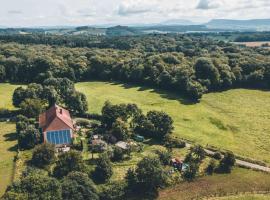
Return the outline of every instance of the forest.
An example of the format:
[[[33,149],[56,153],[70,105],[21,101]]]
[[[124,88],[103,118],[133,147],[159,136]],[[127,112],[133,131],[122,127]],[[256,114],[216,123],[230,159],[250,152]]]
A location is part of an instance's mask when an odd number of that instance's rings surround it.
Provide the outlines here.
[[[89,37],[77,36],[64,36],[31,34],[33,35],[12,35],[0,36],[1,43],[0,48],[0,82],[27,83],[40,83],[49,78],[67,78],[75,82],[90,80],[110,80],[149,86],[174,91],[179,94],[183,94],[196,101],[200,99],[204,93],[229,89],[232,88],[249,88],[268,89],[270,86],[270,51],[266,49],[240,47],[233,44],[215,40],[200,36],[184,35],[153,35],[121,37],[114,37],[94,36]]]

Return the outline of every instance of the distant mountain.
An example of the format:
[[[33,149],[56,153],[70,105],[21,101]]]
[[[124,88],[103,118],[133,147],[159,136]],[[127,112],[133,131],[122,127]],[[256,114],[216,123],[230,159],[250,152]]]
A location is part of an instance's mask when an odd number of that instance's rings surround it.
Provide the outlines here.
[[[208,28],[212,29],[213,28],[228,29],[233,30],[243,30],[260,31],[264,31],[270,30],[270,19],[261,19],[243,20],[239,20],[221,19],[214,19],[209,22],[205,24]]]
[[[107,27],[106,34],[106,35],[111,36],[129,36],[136,35],[140,34],[139,30],[136,29],[136,28],[125,26],[116,26],[108,28]]]
[[[195,25],[198,23],[194,23],[194,22],[190,20],[178,19],[170,19],[172,20],[168,20],[160,23],[160,25]]]

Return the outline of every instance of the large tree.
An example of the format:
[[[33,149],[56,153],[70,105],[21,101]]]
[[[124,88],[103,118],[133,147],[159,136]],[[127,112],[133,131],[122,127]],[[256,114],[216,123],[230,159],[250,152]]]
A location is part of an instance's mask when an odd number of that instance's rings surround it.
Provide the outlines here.
[[[63,179],[62,184],[62,198],[66,200],[98,200],[99,198],[97,190],[94,184],[87,174],[80,172],[71,172]]]

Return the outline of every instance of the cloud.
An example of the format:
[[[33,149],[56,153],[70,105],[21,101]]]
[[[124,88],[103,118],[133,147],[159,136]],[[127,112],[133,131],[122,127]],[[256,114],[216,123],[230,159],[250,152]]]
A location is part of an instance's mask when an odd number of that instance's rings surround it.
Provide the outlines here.
[[[118,15],[123,16],[133,15],[146,13],[155,11],[154,10],[155,6],[156,5],[144,3],[141,1],[136,1],[138,2],[132,1],[128,1],[130,2],[121,3],[118,8],[117,13]]]
[[[92,17],[96,15],[96,10],[93,8],[85,8],[77,10],[77,12],[80,16],[87,17]]]
[[[196,8],[198,9],[207,10],[212,9],[219,8],[221,4],[220,1],[206,0],[200,0]]]
[[[9,9],[8,14],[15,15],[23,14],[24,13],[20,10],[10,10]]]

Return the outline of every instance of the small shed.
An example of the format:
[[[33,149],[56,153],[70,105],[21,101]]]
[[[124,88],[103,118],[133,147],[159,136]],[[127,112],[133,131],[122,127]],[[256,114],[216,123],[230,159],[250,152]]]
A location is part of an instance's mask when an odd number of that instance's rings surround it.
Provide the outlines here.
[[[130,148],[130,146],[127,142],[121,141],[118,142],[114,145],[124,150],[126,150]]]

